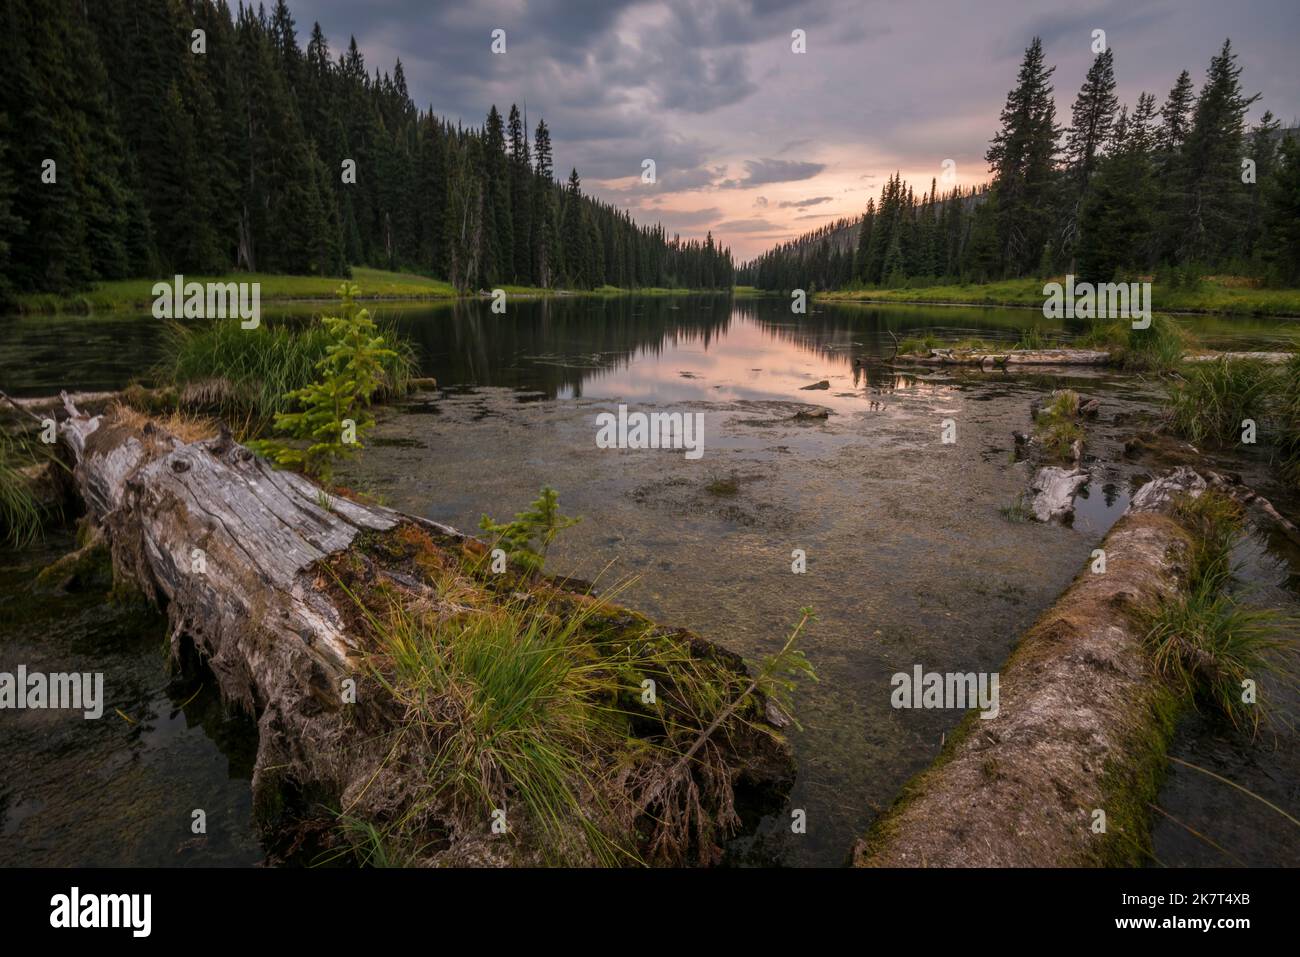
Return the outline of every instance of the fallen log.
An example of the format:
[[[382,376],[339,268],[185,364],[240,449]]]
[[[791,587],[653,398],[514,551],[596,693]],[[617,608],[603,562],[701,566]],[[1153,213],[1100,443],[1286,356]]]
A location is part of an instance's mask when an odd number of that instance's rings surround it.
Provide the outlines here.
[[[1142,862],[1149,840],[1149,801],[1154,799],[1177,706],[1143,647],[1139,610],[1178,593],[1193,535],[1170,514],[1176,496],[1202,493],[1207,483],[1195,471],[1183,467],[1144,486],[1104,540],[1105,572],[1085,571],[1022,638],[1001,670],[998,716],[985,720],[972,711],[949,739],[935,764],[909,781],[896,801],[852,848],[855,866],[1077,866]]]
[[[1110,351],[1061,348],[1063,349],[1013,350],[998,352],[963,351],[948,349],[934,349],[923,355],[911,354],[898,357],[909,361],[922,364],[944,366],[950,365],[975,366],[987,369],[1015,366],[1094,366],[1111,364],[1113,357]]]
[[[528,573],[490,575],[484,544],[442,524],[334,495],[295,473],[276,470],[226,434],[185,442],[143,416],[121,408],[88,417],[67,397],[60,435],[74,454],[76,487],[109,544],[115,577],[165,607],[176,660],[195,652],[211,671],[224,699],[256,716],[259,739],[252,785],[258,817],[268,832],[288,843],[311,831],[318,846],[347,845],[351,833],[339,823],[358,822],[411,848],[410,862],[421,864],[609,863],[611,846],[623,862],[708,862],[717,858],[719,842],[736,823],[737,794],[756,799],[781,794],[792,782],[791,754],[767,718],[763,696],[749,694],[696,757],[685,780],[666,790],[661,777],[713,717],[690,692],[704,679],[721,698],[749,681],[741,658],[688,632],[662,628],[638,615]],[[565,793],[583,804],[551,827],[528,812],[531,796],[487,750],[458,772],[476,780],[484,793],[460,794],[454,775],[438,776],[453,741],[466,741],[473,686],[405,686],[397,655],[384,641],[386,616],[401,613],[424,652],[454,657],[455,649],[429,643],[439,627],[499,618],[514,608],[536,608],[547,620],[574,621],[573,647],[587,669],[608,660],[606,675],[622,669],[658,685],[649,705],[636,682],[610,712],[628,723],[608,739],[628,745],[624,752],[583,754],[589,769]],[[509,809],[509,824],[498,829],[495,811]]]

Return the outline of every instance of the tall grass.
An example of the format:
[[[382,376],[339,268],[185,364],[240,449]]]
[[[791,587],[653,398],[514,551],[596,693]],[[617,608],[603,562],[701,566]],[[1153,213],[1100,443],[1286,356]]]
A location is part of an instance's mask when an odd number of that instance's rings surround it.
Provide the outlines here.
[[[234,322],[217,322],[197,327],[171,322],[165,333],[164,359],[156,371],[157,378],[176,384],[185,403],[219,411],[251,414],[264,420],[289,409],[287,395],[317,379],[317,364],[324,356],[331,339],[322,324],[314,321],[310,324],[266,323],[247,331]],[[380,325],[386,346],[397,354],[384,360],[385,379],[382,394],[404,394],[415,369],[414,346],[390,325]]]
[[[1261,699],[1249,704],[1243,701],[1243,682],[1270,674],[1287,683],[1294,684],[1293,649],[1280,637],[1282,623],[1275,611],[1243,608],[1233,594],[1232,548],[1244,525],[1243,507],[1226,495],[1210,488],[1194,498],[1185,495],[1175,503],[1172,515],[1192,533],[1184,593],[1150,613],[1146,637],[1158,672],[1191,701],[1205,701],[1238,727],[1256,730],[1267,709]]]
[[[1284,479],[1300,489],[1300,352],[1296,352],[1282,368],[1274,397],[1274,432],[1277,436],[1276,447]]]
[[[1210,440],[1225,444],[1240,439],[1244,419],[1251,419],[1261,425],[1269,415],[1278,381],[1275,368],[1255,360],[1236,358],[1220,358],[1210,361],[1195,363],[1170,384],[1169,415],[1175,429],[1194,443]]]
[[[41,533],[43,513],[22,470],[36,461],[23,451],[15,440],[7,433],[0,431],[0,545],[20,549],[32,543]]]
[[[1084,348],[1108,349],[1113,353],[1122,367],[1131,371],[1168,372],[1178,369],[1192,340],[1190,335],[1172,318],[1158,314],[1153,316],[1149,328],[1133,329],[1131,320],[1095,322],[1087,333],[1077,339],[1075,345]]]

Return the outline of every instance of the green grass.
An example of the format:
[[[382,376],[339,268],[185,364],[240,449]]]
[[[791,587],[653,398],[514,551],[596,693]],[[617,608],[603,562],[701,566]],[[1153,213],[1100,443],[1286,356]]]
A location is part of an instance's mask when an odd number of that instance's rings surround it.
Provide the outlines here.
[[[171,276],[101,282],[89,291],[67,295],[47,294],[28,294],[18,297],[19,310],[23,312],[95,312],[149,308],[154,301],[153,286],[157,281],[169,281]],[[259,282],[261,303],[279,301],[334,301],[342,278],[251,273],[237,273],[224,276],[185,276],[185,282]],[[365,299],[443,299],[456,297],[455,289],[447,282],[418,275],[355,266],[351,281],[365,289]]]
[[[1022,524],[1030,521],[1033,517],[1033,511],[1023,493],[1009,504],[999,508],[999,513],[1008,521],[1015,524]]]
[[[1183,356],[1194,343],[1193,337],[1170,316],[1153,315],[1149,328],[1134,329],[1130,320],[1108,321],[1095,321],[1087,332],[1072,344],[1078,347],[1111,351],[1120,366],[1130,371],[1165,373],[1181,368]]]
[[[1277,367],[1249,359],[1219,358],[1188,365],[1171,384],[1169,396],[1169,417],[1175,430],[1194,443],[1211,441],[1224,445],[1241,440],[1244,419],[1256,421],[1259,442],[1266,438],[1266,424],[1275,391],[1281,387]]]
[[[43,521],[43,510],[33,495],[23,470],[38,461],[20,448],[19,444],[7,433],[0,430],[0,545],[18,550],[32,543],[40,535]]]
[[[317,378],[316,364],[323,358],[330,338],[319,321],[304,324],[290,321],[264,322],[253,330],[244,330],[234,321],[218,321],[200,326],[170,322],[165,333],[164,358],[155,371],[155,378],[176,385],[184,404],[229,413],[249,414],[263,420],[288,409],[287,394],[303,387]],[[415,368],[414,347],[391,327],[380,326],[387,345],[398,354],[384,360],[385,372],[384,394],[403,394]]]
[[[1300,290],[1255,287],[1234,277],[1207,277],[1193,288],[1175,288],[1158,280],[1152,284],[1152,301],[1155,309],[1164,312],[1200,312],[1245,315],[1300,316]],[[984,283],[951,284],[895,289],[849,289],[815,293],[815,298],[825,300],[943,303],[1042,307],[1044,279],[1026,278]],[[1064,276],[1054,278],[1063,282]]]
[[[1084,432],[1078,421],[1079,407],[1079,395],[1071,390],[1061,390],[1036,415],[1034,427],[1036,436],[1049,456],[1060,461],[1073,461],[1073,445],[1084,438]]]
[[[1281,638],[1283,626],[1294,631],[1295,622],[1284,622],[1274,610],[1244,608],[1232,594],[1231,548],[1243,529],[1244,515],[1241,505],[1226,495],[1211,488],[1195,498],[1183,497],[1174,505],[1173,516],[1193,534],[1184,592],[1148,614],[1147,641],[1157,670],[1180,695],[1193,702],[1204,701],[1236,726],[1254,731],[1269,710],[1262,696],[1250,705],[1242,700],[1244,680],[1258,681],[1267,674],[1294,685],[1293,648]]]
[[[1277,389],[1273,398],[1273,415],[1275,443],[1283,476],[1293,487],[1300,489],[1300,352],[1297,352],[1282,368]]]
[[[259,282],[261,303],[304,301],[334,301],[340,282],[351,281],[365,290],[359,301],[391,300],[430,301],[454,299],[461,296],[449,282],[417,274],[391,271],[354,266],[350,280],[329,277],[252,273],[234,273],[223,276],[185,276],[185,282]],[[24,313],[93,313],[150,308],[154,300],[153,285],[160,281],[171,281],[170,276],[100,282],[90,290],[69,294],[30,293],[17,297],[18,311]],[[634,289],[606,286],[593,290],[560,290],[542,287],[501,284],[491,288],[502,288],[508,296],[537,297],[556,295],[595,296],[635,295],[668,296],[698,293],[702,290],[651,287]],[[477,296],[480,290],[469,290],[464,295],[470,297]]]

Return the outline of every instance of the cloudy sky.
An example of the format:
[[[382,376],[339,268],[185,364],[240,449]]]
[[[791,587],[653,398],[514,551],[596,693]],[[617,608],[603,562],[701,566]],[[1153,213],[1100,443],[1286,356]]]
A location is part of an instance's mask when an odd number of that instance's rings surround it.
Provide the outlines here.
[[[490,105],[526,104],[531,127],[543,115],[552,130],[557,176],[576,166],[587,190],[689,237],[711,231],[741,259],[840,216],[857,215],[895,168],[920,189],[951,159],[962,184],[986,180],[985,149],[1026,44],[1041,35],[1055,78],[1059,118],[1065,119],[1091,59],[1092,30],[1102,29],[1115,54],[1120,100],[1132,104],[1144,89],[1162,100],[1183,67],[1199,87],[1210,58],[1228,36],[1237,52],[1247,93],[1262,92],[1251,119],[1269,108],[1291,126],[1300,114],[1300,70],[1295,67],[1300,29],[1300,0],[1091,0],[1032,3],[1025,0],[713,0],[540,0],[369,0],[290,0],[302,45],[318,20],[336,56],[355,34],[370,70],[388,71],[400,56],[414,101],[446,116],[480,126]],[[655,159],[657,183],[641,184],[642,161]],[[489,52],[494,29],[506,31],[506,53]],[[793,30],[805,31],[806,54],[791,52]]]

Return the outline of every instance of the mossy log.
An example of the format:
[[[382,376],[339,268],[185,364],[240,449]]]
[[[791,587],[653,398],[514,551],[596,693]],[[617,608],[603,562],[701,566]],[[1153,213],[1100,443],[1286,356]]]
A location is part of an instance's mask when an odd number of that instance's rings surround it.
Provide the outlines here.
[[[91,519],[102,528],[112,554],[114,573],[166,609],[175,657],[197,653],[213,673],[224,699],[256,715],[259,739],[252,784],[258,816],[268,831],[296,841],[308,829],[317,844],[329,821],[303,828],[303,811],[322,808],[366,825],[415,820],[428,832],[418,864],[532,864],[551,861],[525,831],[493,834],[487,809],[471,822],[440,801],[426,737],[401,733],[404,711],[369,664],[374,647],[352,596],[371,585],[382,599],[437,604],[437,580],[424,576],[404,542],[418,539],[436,554],[427,557],[440,568],[459,567],[465,554],[483,555],[486,546],[448,526],[334,495],[298,474],[276,470],[227,435],[186,443],[141,416],[115,412],[89,417],[68,400],[59,433],[75,456],[75,482]],[[734,800],[782,794],[793,781],[789,749],[765,718],[765,702],[756,698],[716,737],[715,759],[699,789],[701,811],[731,819]],[[672,642],[691,663],[691,668],[739,683],[747,673],[741,658],[688,632],[661,628],[633,613],[610,605],[600,613],[603,629],[621,628],[632,642]],[[647,709],[629,734],[647,755],[663,749],[663,728],[656,724],[657,712]],[[572,603],[593,601],[549,579],[517,577],[500,587],[509,594],[544,588]],[[721,773],[727,786],[722,808],[711,803]],[[341,589],[338,569],[353,577]],[[653,830],[637,820],[630,832]],[[351,681],[355,700],[344,693]]]
[[[1085,569],[1056,603],[1026,633],[1000,671],[1000,706],[996,718],[982,719],[972,711],[949,739],[936,763],[909,781],[896,801],[852,848],[855,866],[1076,866],[1148,863],[1150,807],[1163,773],[1178,702],[1157,675],[1144,645],[1140,610],[1175,596],[1182,587],[1192,536],[1171,514],[1171,504],[1180,493],[1200,494],[1207,482],[1191,469],[1181,468],[1140,488],[1129,509],[1104,539],[1105,572]]]

